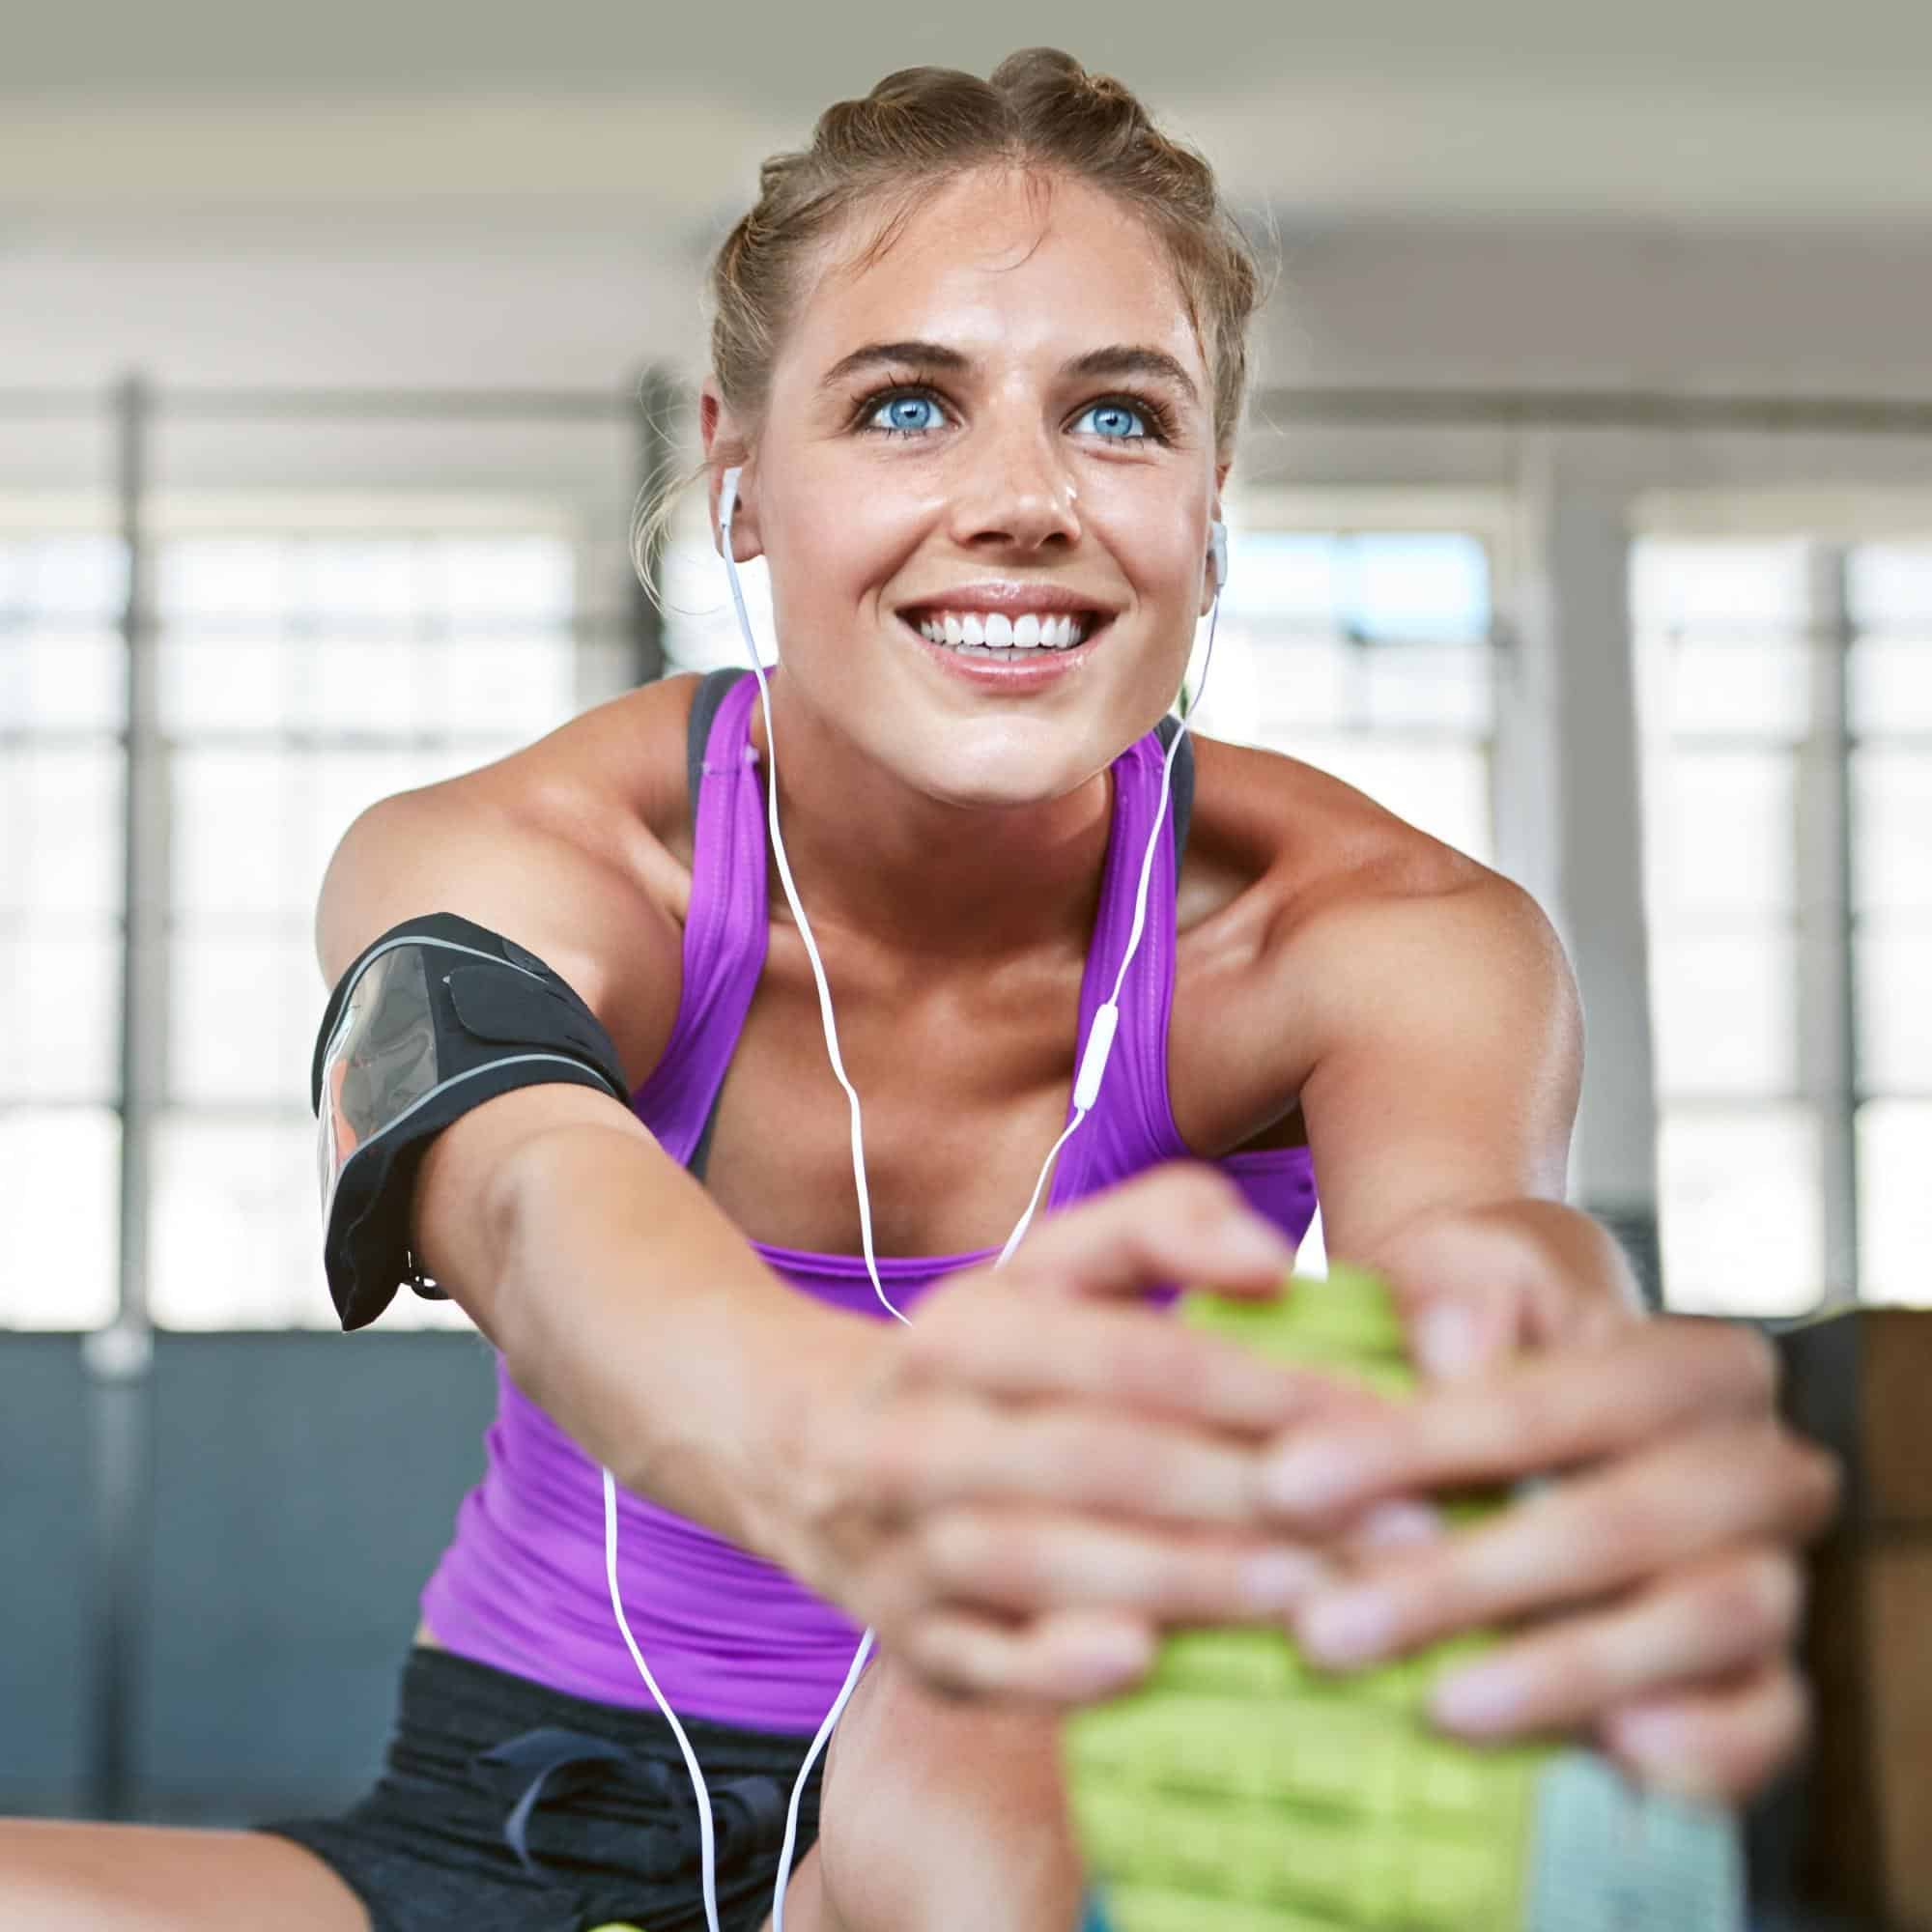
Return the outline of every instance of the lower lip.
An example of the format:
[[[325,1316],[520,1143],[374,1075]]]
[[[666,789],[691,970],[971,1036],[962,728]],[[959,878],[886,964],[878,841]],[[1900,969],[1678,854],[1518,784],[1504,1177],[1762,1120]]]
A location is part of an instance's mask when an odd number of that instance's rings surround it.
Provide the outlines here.
[[[996,656],[969,656],[926,639],[915,626],[900,618],[901,627],[931,660],[949,672],[980,687],[1009,694],[1037,690],[1077,670],[1085,664],[1107,626],[1105,620],[1092,627],[1080,643],[1062,649],[1009,647]]]

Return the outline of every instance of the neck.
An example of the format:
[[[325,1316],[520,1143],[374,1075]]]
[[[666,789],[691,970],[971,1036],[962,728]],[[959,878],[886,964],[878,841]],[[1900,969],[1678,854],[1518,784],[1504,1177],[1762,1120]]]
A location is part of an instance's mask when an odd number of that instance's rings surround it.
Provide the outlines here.
[[[1092,929],[1114,807],[1111,776],[1104,771],[1062,797],[1037,804],[995,808],[952,806],[916,791],[885,768],[856,754],[850,741],[773,676],[772,706],[779,742],[779,822],[799,895],[815,932],[844,929],[907,955],[973,962],[1070,943],[1084,952]],[[753,701],[752,741],[766,754],[763,708]],[[771,901],[775,916],[789,916],[775,875]]]

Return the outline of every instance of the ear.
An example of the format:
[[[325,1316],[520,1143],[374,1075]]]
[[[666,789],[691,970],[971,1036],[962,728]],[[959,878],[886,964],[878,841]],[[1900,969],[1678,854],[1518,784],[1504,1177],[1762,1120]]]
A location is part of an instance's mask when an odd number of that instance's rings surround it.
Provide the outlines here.
[[[1214,475],[1214,485],[1210,508],[1210,518],[1216,521],[1225,521],[1222,495],[1224,484],[1231,466],[1231,459],[1217,460]],[[1204,569],[1203,586],[1198,614],[1205,617],[1211,609],[1220,586],[1216,581],[1210,562]]]
[[[749,443],[730,410],[717,390],[715,377],[706,376],[698,400],[698,426],[707,467],[707,505],[714,551],[718,550],[721,528],[719,512],[722,479],[726,469],[740,468],[732,528],[733,560],[742,564],[763,554],[757,520],[755,479]]]

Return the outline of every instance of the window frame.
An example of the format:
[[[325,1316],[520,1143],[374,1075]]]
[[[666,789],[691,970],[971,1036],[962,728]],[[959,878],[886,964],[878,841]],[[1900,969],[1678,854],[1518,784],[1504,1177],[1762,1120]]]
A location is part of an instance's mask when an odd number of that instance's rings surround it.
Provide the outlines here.
[[[1791,749],[1795,774],[1793,838],[1797,1077],[1788,1093],[1764,1097],[1766,1104],[1797,1103],[1811,1112],[1817,1127],[1821,1305],[1898,1299],[1866,1275],[1867,1209],[1860,1148],[1865,1108],[1875,1102],[1932,1104],[1932,1092],[1867,1085],[1860,1062],[1861,910],[1855,897],[1859,810],[1852,784],[1853,760],[1867,743],[1923,745],[1924,732],[1894,737],[1859,731],[1853,721],[1850,683],[1853,650],[1869,632],[1856,619],[1849,594],[1852,558],[1862,546],[1894,543],[1932,548],[1932,494],[1913,491],[1676,490],[1638,497],[1632,519],[1632,562],[1643,541],[1789,541],[1804,546],[1805,582],[1796,634],[1810,643],[1808,729]],[[1657,1083],[1658,1143],[1662,1146],[1668,1118],[1689,1119],[1739,1106],[1736,1097],[1671,1091],[1659,1063]],[[1644,729],[1645,763],[1700,740],[1691,733],[1656,736]],[[1722,742],[1757,746],[1789,741],[1754,737]],[[1645,906],[1654,929],[1657,912],[1646,879]],[[1633,648],[1644,647],[1633,615]]]
[[[72,535],[118,537],[128,575],[125,595],[91,621],[117,632],[126,707],[112,726],[24,725],[0,729],[0,745],[109,747],[121,780],[122,877],[118,903],[110,918],[121,951],[119,1066],[104,1094],[60,1102],[60,1111],[103,1113],[118,1128],[114,1184],[123,1223],[109,1294],[90,1298],[83,1319],[55,1321],[0,1311],[0,1332],[146,1333],[153,1329],[164,1137],[228,1121],[281,1134],[309,1122],[305,1091],[282,1104],[250,1097],[190,1097],[174,1092],[168,1073],[178,949],[198,931],[195,917],[177,899],[174,766],[183,758],[224,750],[353,749],[442,752],[475,743],[478,758],[496,755],[504,746],[471,732],[403,731],[378,742],[353,730],[304,728],[290,716],[273,726],[228,728],[163,723],[157,683],[163,634],[156,588],[168,545],[212,536],[297,543],[366,536],[389,542],[536,537],[566,545],[572,577],[565,615],[571,649],[567,716],[628,688],[624,668],[639,653],[638,611],[629,602],[615,611],[608,592],[621,546],[595,530],[610,506],[578,494],[371,488],[352,482],[289,490],[156,489],[140,495],[137,515],[117,531],[113,498],[100,490],[0,492],[0,541],[22,544]],[[313,1321],[215,1319],[174,1324],[171,1332],[276,1332],[333,1324],[326,1294],[318,1284]],[[300,631],[302,609],[287,600],[261,620],[260,634],[279,640]],[[463,1325],[444,1304],[424,1303],[389,1330]],[[0,1092],[0,1115],[36,1118],[54,1102]],[[432,636],[427,605],[419,602],[398,620],[413,638]],[[270,940],[277,923],[272,917],[248,923],[251,938]],[[22,621],[33,630],[39,607],[26,606]],[[23,907],[23,928],[44,923]]]

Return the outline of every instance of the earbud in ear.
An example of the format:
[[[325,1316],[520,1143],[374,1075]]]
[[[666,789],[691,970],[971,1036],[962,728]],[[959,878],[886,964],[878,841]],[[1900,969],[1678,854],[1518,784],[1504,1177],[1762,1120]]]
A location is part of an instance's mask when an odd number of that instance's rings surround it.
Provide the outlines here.
[[[722,555],[729,556],[731,525],[736,504],[741,467],[734,466],[725,469],[721,479],[718,517],[720,530],[719,549]]]
[[[1217,519],[1209,522],[1210,554],[1214,571],[1216,595],[1225,589],[1228,580],[1228,536],[1225,523]]]

